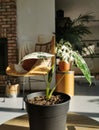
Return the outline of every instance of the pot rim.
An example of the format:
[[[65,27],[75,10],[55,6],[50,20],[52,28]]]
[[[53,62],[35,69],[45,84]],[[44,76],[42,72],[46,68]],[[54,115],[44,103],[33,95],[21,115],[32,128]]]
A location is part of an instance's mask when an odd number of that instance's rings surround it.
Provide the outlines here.
[[[52,93],[55,95],[58,94],[59,96],[59,94],[63,96],[65,98],[63,102],[61,103],[50,105],[44,105],[32,104],[27,101],[28,97],[34,94],[40,94],[40,93],[44,95],[45,95],[45,91],[37,91],[39,92],[35,92],[25,95],[24,99],[25,103],[26,103],[30,105],[36,106],[49,107],[55,107],[57,105],[58,106],[62,105],[66,103],[69,103],[71,99],[71,97],[67,94],[60,92],[56,92]],[[34,97],[35,97],[35,96],[34,95]]]

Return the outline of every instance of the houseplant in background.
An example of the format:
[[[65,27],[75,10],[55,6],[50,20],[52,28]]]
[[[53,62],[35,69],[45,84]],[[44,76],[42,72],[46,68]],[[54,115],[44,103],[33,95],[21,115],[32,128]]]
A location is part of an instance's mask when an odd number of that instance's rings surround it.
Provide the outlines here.
[[[54,68],[54,64],[51,69],[48,73],[48,77],[47,81],[46,92],[37,92],[26,95],[24,99],[26,106],[26,107],[28,114],[29,120],[30,130],[65,130],[66,126],[67,113],[69,108],[70,96],[66,94],[58,92],[54,92],[56,85],[51,89],[51,82],[53,78]]]
[[[65,71],[65,72],[70,70],[71,63],[75,60],[74,59],[72,47],[69,42],[64,42],[62,38],[58,44],[57,42],[56,53],[56,57],[60,59],[59,62],[59,70],[61,71]]]
[[[84,14],[80,14],[77,18],[71,19],[70,17],[66,17],[62,19],[59,19],[57,23],[56,24],[56,39],[57,43],[62,39],[66,40],[64,41],[69,41],[73,47],[74,50],[78,50],[80,54],[81,53],[82,53],[84,45],[81,44],[81,40],[87,35],[91,34],[92,33],[87,25],[88,25],[89,22],[94,19],[94,15],[93,17],[92,13],[86,13]]]
[[[58,44],[57,42],[56,53],[58,59],[59,57],[60,61],[58,61],[61,62],[61,60],[67,63],[71,64],[71,66],[75,66],[79,68],[82,72],[87,80],[88,80],[88,81],[91,85],[90,71],[85,61],[81,55],[80,55],[78,51],[74,51],[72,45],[71,46],[70,42],[65,42],[62,38]],[[60,63],[59,64],[59,70],[61,68],[60,65]]]
[[[88,67],[85,61],[81,55],[80,55],[78,51],[75,51],[70,43],[71,42],[67,42],[62,39],[55,45],[57,45],[56,48],[56,58],[58,62],[57,63],[56,79],[56,83],[58,83],[56,89],[57,92],[61,92],[71,95],[69,96],[73,96],[74,94],[74,78],[75,68],[80,69],[90,84],[91,84],[90,72]],[[64,69],[64,64],[68,65],[69,63],[70,67],[68,70]],[[61,78],[62,80],[59,83],[59,81]]]

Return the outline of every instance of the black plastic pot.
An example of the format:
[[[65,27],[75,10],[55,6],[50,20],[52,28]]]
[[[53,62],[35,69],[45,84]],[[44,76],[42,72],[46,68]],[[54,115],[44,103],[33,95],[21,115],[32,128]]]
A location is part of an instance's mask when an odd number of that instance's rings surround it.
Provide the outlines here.
[[[69,108],[70,96],[66,94],[57,92],[54,93],[54,95],[60,94],[64,100],[63,103],[52,105],[45,106],[41,105],[36,105],[28,103],[27,99],[30,98],[37,97],[35,96],[45,95],[45,92],[37,92],[29,94],[24,98],[24,100],[26,105],[26,109],[28,114],[29,120],[30,130],[64,130],[66,129],[66,125],[67,113]]]

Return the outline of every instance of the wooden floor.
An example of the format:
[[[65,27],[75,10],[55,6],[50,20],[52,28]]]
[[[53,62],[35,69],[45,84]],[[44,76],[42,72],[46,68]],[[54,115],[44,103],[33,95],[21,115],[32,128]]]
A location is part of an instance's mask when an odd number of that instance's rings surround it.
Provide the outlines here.
[[[97,81],[95,86],[90,86],[85,82],[79,82],[77,81],[75,85],[75,95],[72,97],[71,98],[69,112],[73,112],[78,113],[81,115],[84,115],[98,121],[99,123],[99,80],[98,83]],[[5,102],[2,102],[4,98],[0,97],[0,124],[2,124],[4,125],[2,125],[0,126],[0,130],[10,130],[8,129],[11,127],[16,127],[16,125],[12,125],[4,124],[3,123],[14,118],[27,114],[25,110],[21,110],[22,106],[22,96],[18,96],[17,98],[5,98]],[[68,130],[78,130],[78,127],[81,130],[89,130],[89,127],[84,128],[83,129],[81,125],[77,126],[73,125],[72,126],[68,125]],[[23,128],[17,130],[28,129],[28,127],[24,128],[24,127],[20,126],[19,127]],[[90,130],[95,130],[91,128],[90,126]],[[99,130],[99,128],[95,128],[97,130]],[[14,129],[10,129],[11,130],[16,130]],[[78,124],[78,121],[82,121],[80,120],[77,121]],[[8,128],[6,129],[5,129],[6,127]],[[6,126],[10,126],[9,127],[8,127]],[[91,122],[90,124],[92,124]]]
[[[71,113],[69,112],[67,117],[67,121],[66,126],[67,124],[66,130],[99,130],[99,122],[96,121],[92,119],[85,116],[80,115],[75,113]],[[13,119],[6,122],[0,126],[0,130],[29,130],[29,124],[27,115],[24,115]]]

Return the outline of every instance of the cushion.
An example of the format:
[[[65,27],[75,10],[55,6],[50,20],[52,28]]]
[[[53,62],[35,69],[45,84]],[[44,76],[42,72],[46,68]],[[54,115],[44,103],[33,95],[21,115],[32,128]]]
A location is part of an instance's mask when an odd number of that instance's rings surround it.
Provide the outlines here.
[[[14,64],[14,69],[15,67],[16,72],[21,73],[26,73],[27,72],[22,66],[22,64]]]
[[[53,57],[54,55],[49,53],[43,52],[35,52],[28,54],[25,56],[23,58],[20,62],[21,62],[28,59],[45,59]]]
[[[26,70],[28,71],[31,70],[32,66],[36,63],[37,59],[27,59],[22,62],[22,67]]]
[[[28,71],[32,69],[30,68],[32,68],[36,66],[42,66],[49,67],[51,64],[51,57],[55,56],[49,53],[41,52],[33,52],[35,53],[31,53],[23,57],[23,59],[21,61],[22,67],[26,70]]]
[[[34,68],[38,66],[39,67],[50,67],[51,65],[51,58],[49,58],[44,60],[40,59],[29,59],[25,60],[22,62],[22,66],[24,70],[29,71]]]

